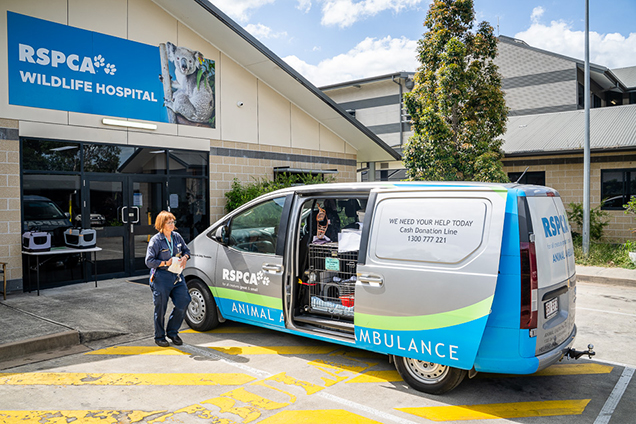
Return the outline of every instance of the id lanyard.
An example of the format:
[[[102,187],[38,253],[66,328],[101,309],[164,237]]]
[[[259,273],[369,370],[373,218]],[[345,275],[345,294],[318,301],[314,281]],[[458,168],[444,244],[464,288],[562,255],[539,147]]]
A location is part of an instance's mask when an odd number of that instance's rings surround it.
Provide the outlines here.
[[[170,252],[170,253],[171,258],[174,254],[173,250],[174,244],[175,243],[171,241],[172,240],[172,236],[170,234],[170,240],[166,237],[166,241],[168,245]]]

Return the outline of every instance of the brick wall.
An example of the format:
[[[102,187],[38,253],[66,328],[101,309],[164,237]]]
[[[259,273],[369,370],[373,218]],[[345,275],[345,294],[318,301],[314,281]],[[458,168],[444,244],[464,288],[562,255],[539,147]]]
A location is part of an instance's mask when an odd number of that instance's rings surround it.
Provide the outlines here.
[[[512,161],[504,161],[504,172],[523,172],[528,164],[523,164],[524,160],[537,160],[545,163],[531,165],[527,172],[540,171],[545,171],[546,185],[557,190],[561,196],[567,210],[569,203],[583,203],[583,170],[582,155],[560,155],[558,156],[545,156],[515,160],[514,166],[506,165]],[[593,154],[591,158],[590,171],[590,202],[591,208],[599,207],[601,200],[601,170],[612,169],[636,168],[636,161],[621,161],[616,158],[617,153],[608,153],[606,154]],[[623,211],[617,210],[607,210],[609,217],[609,224],[604,231],[603,240],[621,242],[627,239],[636,240],[636,234],[632,233],[631,229],[636,227],[636,216],[630,215],[625,215]],[[548,164],[553,159],[557,162],[565,162],[567,163]],[[634,152],[626,152],[625,157]]]
[[[21,247],[20,186],[19,140],[18,121],[0,119],[0,261],[8,263],[7,268],[7,280],[17,280],[22,278]],[[14,285],[8,282],[8,291],[17,288],[18,282]]]
[[[294,168],[325,170],[337,169],[339,174],[332,174],[338,182],[356,182],[356,155],[305,149],[250,144],[231,142],[211,141],[210,168],[210,222],[213,223],[225,215],[225,208],[226,202],[225,193],[229,191],[234,177],[243,182],[249,182],[263,178],[272,179],[274,167],[287,166]],[[253,157],[231,157],[226,151],[220,152],[221,149],[241,150]]]

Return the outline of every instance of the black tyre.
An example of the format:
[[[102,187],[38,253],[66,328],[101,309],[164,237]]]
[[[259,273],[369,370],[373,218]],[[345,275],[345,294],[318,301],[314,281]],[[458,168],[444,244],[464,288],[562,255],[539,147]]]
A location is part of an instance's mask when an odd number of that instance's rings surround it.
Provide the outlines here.
[[[459,385],[467,374],[466,370],[451,367],[430,362],[396,356],[394,359],[397,371],[407,384],[414,389],[425,393],[439,395],[447,392],[453,389]]]
[[[188,291],[192,299],[186,311],[185,318],[186,323],[193,329],[197,331],[208,331],[218,326],[219,322],[217,312],[217,305],[208,287],[200,279],[194,278],[187,282]]]

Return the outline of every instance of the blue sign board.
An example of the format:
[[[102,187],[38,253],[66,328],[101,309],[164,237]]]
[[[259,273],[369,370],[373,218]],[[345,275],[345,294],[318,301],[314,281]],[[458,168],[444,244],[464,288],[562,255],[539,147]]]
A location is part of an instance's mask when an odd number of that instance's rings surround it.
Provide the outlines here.
[[[47,21],[7,11],[9,90],[9,104],[161,122],[168,122],[168,110],[164,105],[163,83],[160,79],[161,69],[160,51],[157,47]]]

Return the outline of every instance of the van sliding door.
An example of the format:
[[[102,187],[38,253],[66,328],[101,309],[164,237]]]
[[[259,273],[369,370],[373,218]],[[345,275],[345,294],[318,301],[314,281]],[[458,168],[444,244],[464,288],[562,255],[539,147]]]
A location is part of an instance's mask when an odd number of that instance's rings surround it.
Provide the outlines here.
[[[362,237],[367,243],[362,246],[355,295],[355,327],[356,345],[376,351],[467,369],[472,367],[489,314],[496,286],[506,207],[507,191],[504,187],[420,187],[416,190],[398,187],[396,191],[376,191],[372,209],[367,206],[367,217]]]

